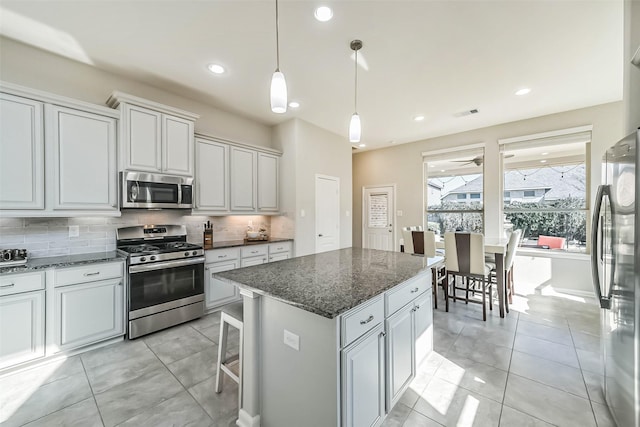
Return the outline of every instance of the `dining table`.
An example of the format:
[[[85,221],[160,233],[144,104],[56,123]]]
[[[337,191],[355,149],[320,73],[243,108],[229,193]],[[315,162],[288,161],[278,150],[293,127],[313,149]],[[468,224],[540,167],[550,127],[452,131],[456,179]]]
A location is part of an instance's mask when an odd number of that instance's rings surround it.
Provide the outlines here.
[[[507,296],[505,287],[506,281],[506,272],[504,268],[504,263],[507,250],[508,239],[503,237],[498,238],[490,237],[485,237],[484,242],[484,253],[493,255],[495,259],[497,288],[499,307],[499,313],[501,318],[505,318],[505,312],[508,308],[506,301]],[[440,236],[436,236],[436,249],[444,249],[444,239]],[[414,240],[414,250],[418,253],[420,247],[424,248],[424,245],[415,245],[416,240],[415,235]],[[423,233],[414,231],[413,233],[419,233],[423,235]]]

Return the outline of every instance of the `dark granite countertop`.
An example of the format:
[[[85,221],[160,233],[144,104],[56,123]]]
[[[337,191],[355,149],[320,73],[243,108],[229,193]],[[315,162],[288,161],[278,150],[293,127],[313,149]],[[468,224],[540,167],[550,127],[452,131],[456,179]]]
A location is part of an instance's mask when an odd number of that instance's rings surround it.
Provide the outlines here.
[[[50,268],[56,268],[111,261],[122,260],[126,260],[127,256],[114,251],[104,252],[92,253],[64,256],[37,258],[30,260],[23,265],[0,268],[0,275],[5,274],[28,272],[38,270],[42,270]]]
[[[272,297],[307,311],[329,318],[333,318],[401,283],[415,276],[427,268],[441,261],[442,257],[426,258],[404,253],[354,248],[343,249],[223,272],[215,273],[215,276],[229,283],[250,289],[256,293]]]
[[[218,242],[214,241],[212,249],[217,249],[234,247],[265,244],[288,241],[293,241],[293,238],[270,238],[267,240],[242,240],[222,241]]]

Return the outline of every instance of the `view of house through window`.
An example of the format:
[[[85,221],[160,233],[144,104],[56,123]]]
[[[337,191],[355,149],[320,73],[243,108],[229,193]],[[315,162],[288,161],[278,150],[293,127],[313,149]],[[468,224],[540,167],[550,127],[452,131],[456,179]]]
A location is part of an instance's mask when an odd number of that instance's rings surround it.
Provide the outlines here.
[[[426,186],[426,218],[427,228],[441,234],[447,231],[458,231],[483,232],[483,150],[478,150],[457,153],[455,156],[426,158],[425,166],[427,179]]]
[[[587,200],[585,155],[586,143],[572,143],[530,148],[512,149],[505,149],[504,172],[504,202],[505,228],[523,229],[523,236],[521,246],[539,249],[585,252],[587,239]]]

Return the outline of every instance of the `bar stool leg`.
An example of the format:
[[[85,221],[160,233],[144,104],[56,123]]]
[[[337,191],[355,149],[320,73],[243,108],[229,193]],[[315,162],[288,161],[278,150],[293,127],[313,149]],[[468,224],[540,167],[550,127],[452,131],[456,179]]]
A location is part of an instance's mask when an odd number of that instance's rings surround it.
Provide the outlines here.
[[[243,340],[243,323],[238,327],[239,333],[239,355],[238,378],[238,386],[239,392],[238,407],[242,409],[243,383],[242,379],[243,377],[243,362],[244,364],[243,355],[243,349],[244,345]]]
[[[228,327],[228,323],[222,319],[224,312],[221,316],[221,320],[222,326],[220,331],[220,335],[218,349],[218,358],[216,368],[216,377],[215,392],[219,394],[222,390],[222,384],[221,365],[225,362],[226,356],[227,347]]]

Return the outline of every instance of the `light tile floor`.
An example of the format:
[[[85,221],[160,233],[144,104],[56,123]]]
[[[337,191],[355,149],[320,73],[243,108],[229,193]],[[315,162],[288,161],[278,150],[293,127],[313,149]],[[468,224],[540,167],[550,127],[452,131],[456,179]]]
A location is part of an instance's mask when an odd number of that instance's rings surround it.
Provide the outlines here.
[[[434,351],[419,368],[415,380],[385,421],[384,427],[451,426],[592,426],[605,427],[614,425],[603,399],[599,363],[599,312],[595,302],[553,293],[526,291],[517,297],[508,316],[501,320],[495,309],[483,323],[479,306],[452,302],[450,313],[445,313],[442,306],[434,312]],[[214,375],[219,328],[219,315],[215,314],[137,340],[118,343],[0,379],[0,426],[234,426],[237,414],[237,385],[226,378],[222,394],[214,393]],[[237,344],[229,349],[229,354],[237,350]],[[230,342],[237,341],[237,333]]]

